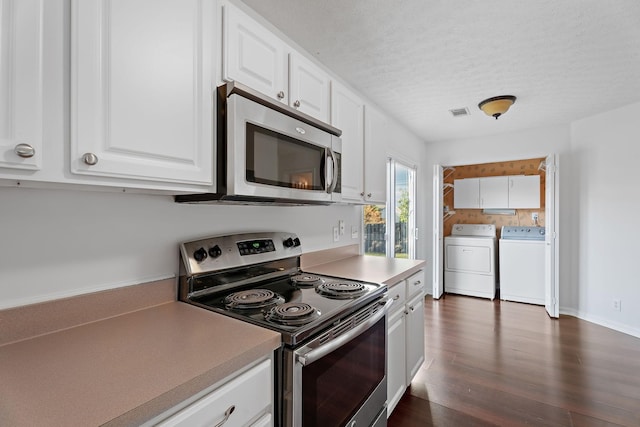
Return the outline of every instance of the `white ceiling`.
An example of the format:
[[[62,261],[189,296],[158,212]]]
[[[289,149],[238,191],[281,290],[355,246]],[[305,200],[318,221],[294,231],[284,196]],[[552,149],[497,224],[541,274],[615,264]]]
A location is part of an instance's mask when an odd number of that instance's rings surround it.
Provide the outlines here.
[[[341,77],[428,142],[479,136],[564,123],[640,101],[640,0],[291,0],[242,0]],[[481,112],[476,105],[484,99],[498,95],[514,95],[518,98],[512,109],[497,121]],[[448,109],[468,107],[471,116],[453,118]]]

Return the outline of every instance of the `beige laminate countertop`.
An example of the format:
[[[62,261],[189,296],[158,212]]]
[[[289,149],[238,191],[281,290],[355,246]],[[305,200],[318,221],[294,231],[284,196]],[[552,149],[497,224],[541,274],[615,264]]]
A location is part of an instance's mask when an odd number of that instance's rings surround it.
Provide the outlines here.
[[[356,255],[342,259],[308,267],[304,270],[311,273],[348,278],[348,279],[381,283],[391,286],[405,279],[420,270],[426,265],[426,261],[422,260],[413,260],[360,255]]]
[[[223,379],[244,366],[269,355],[280,343],[280,334],[180,302],[176,301],[0,346],[0,426],[113,426],[138,425]]]

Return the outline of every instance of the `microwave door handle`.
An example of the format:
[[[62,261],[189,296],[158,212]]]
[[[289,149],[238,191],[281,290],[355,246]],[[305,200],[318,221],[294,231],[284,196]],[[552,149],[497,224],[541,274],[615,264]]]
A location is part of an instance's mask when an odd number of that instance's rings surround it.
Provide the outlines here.
[[[384,304],[384,307],[367,320],[344,334],[313,350],[305,351],[305,347],[295,352],[297,362],[303,366],[307,366],[346,344],[360,335],[380,320],[384,316],[385,316],[393,302],[392,298],[380,303],[380,304]]]
[[[327,190],[327,193],[332,193],[334,192],[337,185],[338,179],[338,170],[337,159],[334,152],[331,148],[327,148],[330,158],[331,156],[332,166],[331,168],[332,174],[331,184]]]

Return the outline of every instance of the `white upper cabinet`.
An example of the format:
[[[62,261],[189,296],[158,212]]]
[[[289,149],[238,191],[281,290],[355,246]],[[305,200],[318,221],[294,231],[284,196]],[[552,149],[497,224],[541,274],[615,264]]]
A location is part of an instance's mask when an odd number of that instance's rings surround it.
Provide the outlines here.
[[[43,18],[44,0],[31,0],[9,1],[0,1],[0,167],[34,170],[40,169],[42,165],[43,114]]]
[[[103,0],[71,0],[71,172],[79,174],[168,182],[206,184],[212,183],[213,111],[214,77],[213,66],[215,33],[214,0],[137,0],[122,2]]]
[[[454,180],[454,208],[459,209],[469,208],[470,209],[479,208],[480,200],[479,202],[480,182],[480,178],[469,178],[467,179],[460,179]]]
[[[226,81],[236,81],[322,121],[328,123],[330,119],[330,90],[331,79],[325,71],[301,54],[295,51],[283,40],[235,6],[225,1],[222,6],[223,10],[223,39],[222,78]]]
[[[326,123],[330,120],[329,114],[330,100],[330,89],[331,81],[327,73],[303,56],[296,52],[292,52],[289,57],[289,91],[290,95],[289,102],[292,107],[304,113],[314,117]]]
[[[536,209],[540,208],[540,175],[520,175],[508,177],[509,195],[509,208],[519,208],[523,209],[527,208],[532,209]]]
[[[240,82],[273,98],[289,104],[288,86],[288,56],[289,48],[286,43],[236,7],[228,3],[223,3],[223,38],[224,42],[223,51],[223,80]]]
[[[364,105],[362,100],[355,94],[341,84],[333,82],[331,86],[331,124],[342,130],[342,179],[341,183],[343,200],[363,201],[364,159]]]
[[[387,147],[389,144],[389,122],[386,115],[373,107],[367,105],[365,112],[365,139],[364,174],[365,178],[364,185],[364,198],[365,202],[373,204],[386,204],[387,163],[388,158],[387,151]]]
[[[489,177],[480,179],[480,208],[485,209],[496,209],[503,208],[508,205],[509,201],[508,181],[508,177],[504,176],[498,176],[494,177]]]
[[[460,179],[454,180],[454,209],[503,209],[507,208],[516,209],[540,208],[540,175],[523,176],[519,175],[517,176],[504,176]]]

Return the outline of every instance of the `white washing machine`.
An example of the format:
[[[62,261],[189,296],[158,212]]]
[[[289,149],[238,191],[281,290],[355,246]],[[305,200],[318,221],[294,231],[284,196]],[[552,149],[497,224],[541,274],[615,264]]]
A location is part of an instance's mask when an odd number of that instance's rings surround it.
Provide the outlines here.
[[[499,243],[500,289],[500,299],[508,301],[522,302],[541,305],[545,305],[545,227],[503,226]]]
[[[496,246],[497,242],[495,224],[454,224],[452,231],[452,235],[445,237],[444,242],[444,288],[445,292],[487,298],[494,300],[496,292]]]

